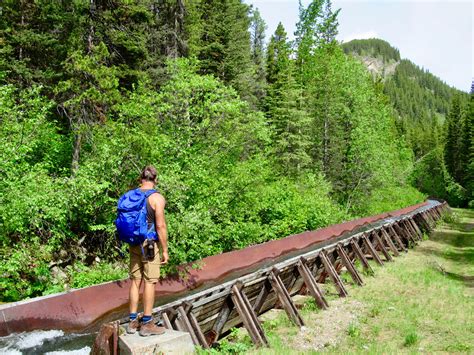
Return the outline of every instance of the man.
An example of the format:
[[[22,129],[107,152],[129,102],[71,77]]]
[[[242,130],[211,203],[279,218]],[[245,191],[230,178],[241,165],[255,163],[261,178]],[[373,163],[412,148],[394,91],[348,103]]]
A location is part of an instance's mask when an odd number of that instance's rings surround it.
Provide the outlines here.
[[[138,329],[141,336],[156,335],[164,333],[165,329],[157,326],[153,321],[152,316],[155,294],[155,285],[160,276],[160,265],[166,264],[169,259],[167,241],[167,229],[164,212],[166,202],[163,196],[157,192],[150,195],[147,200],[147,221],[149,229],[154,222],[164,260],[160,261],[160,255],[157,241],[154,242],[154,258],[147,261],[142,253],[142,245],[130,246],[130,272],[131,284],[129,294],[130,303],[129,307],[130,311],[130,322],[127,328],[127,333],[134,334]],[[143,170],[140,176],[141,183],[140,188],[143,192],[153,189],[156,184],[157,170],[152,166],[147,166]],[[138,313],[139,291],[142,283],[144,283],[143,302],[144,310],[143,317],[139,320]]]

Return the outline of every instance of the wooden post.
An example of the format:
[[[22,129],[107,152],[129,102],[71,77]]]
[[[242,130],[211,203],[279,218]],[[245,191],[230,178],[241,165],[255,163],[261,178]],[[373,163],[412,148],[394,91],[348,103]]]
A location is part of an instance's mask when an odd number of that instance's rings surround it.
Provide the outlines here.
[[[102,324],[92,346],[91,354],[96,355],[102,354],[106,354],[117,355],[118,353],[119,321],[116,321],[108,323]]]
[[[322,309],[327,309],[329,306],[323,295],[323,294],[318,285],[315,279],[308,268],[306,262],[305,258],[301,257],[297,265],[299,272],[303,279],[307,289],[308,289],[315,300],[316,304]]]
[[[329,260],[328,258],[325,250],[322,250],[319,254],[319,256],[324,266],[325,270],[331,278],[335,285],[338,290],[339,295],[340,297],[344,297],[348,296],[348,294],[341,279],[335,270],[332,264]]]
[[[371,272],[372,274],[374,273],[373,270],[370,265],[363,252],[360,248],[358,244],[358,241],[354,241],[354,238],[350,243],[352,249],[361,262],[362,265],[365,270]]]
[[[304,326],[304,322],[299,313],[281,279],[279,276],[279,270],[274,267],[269,276],[269,280],[278,297],[279,300],[290,320],[296,325],[300,327]]]
[[[242,285],[239,283],[237,283],[232,286],[231,298],[253,342],[257,347],[262,346],[267,346],[268,342],[265,335],[260,323],[252,307],[248,307],[248,299],[245,303],[246,295],[241,291]]]
[[[424,239],[423,238],[423,234],[413,218],[410,218],[409,220],[419,237],[420,240]]]
[[[413,228],[408,221],[408,220],[405,219],[403,220],[402,221],[405,228],[408,232],[413,241],[417,244],[419,240],[419,238],[417,234],[414,230]]]
[[[161,315],[163,322],[165,328],[171,330],[173,330],[173,328],[169,318],[166,312],[163,311]]]
[[[183,305],[180,305],[177,309],[178,312],[182,323],[185,328],[185,331],[188,332],[191,336],[193,343],[197,346],[201,345],[197,336],[195,333],[193,328],[190,322],[186,312],[184,309]]]
[[[364,243],[369,252],[377,263],[382,266],[383,264],[383,262],[373,246],[367,236],[364,234],[362,237]]]
[[[389,247],[395,256],[399,256],[400,255],[398,250],[396,246],[394,244],[391,238],[388,234],[386,230],[383,228],[381,229],[382,237],[386,242]]]
[[[431,215],[430,215],[429,211],[425,211],[423,214],[425,219],[427,220],[430,226],[430,230],[432,230],[434,228],[435,222]]]
[[[402,251],[407,252],[407,250],[404,244],[397,233],[394,229],[392,225],[390,225],[389,228],[390,232],[394,238],[397,243],[399,247]]]
[[[257,297],[253,306],[255,313],[259,314],[262,307],[267,297],[270,292],[272,287],[268,279],[266,279],[263,284],[262,288],[258,296]]]
[[[400,236],[406,240],[408,248],[414,245],[415,243],[415,241],[411,238],[409,234],[403,227],[399,221],[397,221],[395,225],[394,223],[394,227],[397,231],[399,236]]]
[[[188,322],[190,325],[197,339],[199,344],[205,349],[209,349],[209,346],[207,341],[203,333],[195,316],[192,312],[193,305],[189,302],[184,302],[183,307],[186,312],[187,318],[188,318]]]
[[[357,285],[361,286],[363,285],[363,281],[344,249],[341,245],[342,244],[338,244],[336,248],[339,256],[341,258],[342,262],[351,275],[351,276],[353,280]]]
[[[421,226],[424,231],[428,234],[429,234],[430,230],[431,230],[429,225],[427,221],[424,219],[422,214],[420,213],[419,213],[415,215],[415,218]]]
[[[213,325],[212,330],[212,334],[210,338],[209,339],[209,343],[213,344],[212,343],[216,342],[220,335],[224,326],[227,321],[230,314],[234,307],[234,303],[229,295],[225,300],[223,306],[218,315]]]
[[[378,233],[378,231],[374,231],[373,234],[375,239],[383,254],[387,261],[392,261],[392,257],[391,256],[386,249],[383,242]]]

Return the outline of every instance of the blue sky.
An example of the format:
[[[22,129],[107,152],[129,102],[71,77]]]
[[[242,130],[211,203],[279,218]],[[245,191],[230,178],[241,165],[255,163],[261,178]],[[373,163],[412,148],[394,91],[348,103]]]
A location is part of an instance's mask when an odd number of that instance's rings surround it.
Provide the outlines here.
[[[449,84],[464,91],[469,91],[474,74],[474,2],[470,0],[446,0],[442,1],[412,0],[333,0],[333,9],[341,8],[339,19],[339,31],[338,40],[347,41],[356,38],[382,38],[400,50],[401,58],[408,58],[418,65],[423,67]],[[245,0],[246,3],[251,4],[258,8],[267,24],[267,40],[275,30],[278,22],[282,22],[291,39],[298,17],[298,0]],[[304,5],[310,4],[310,0],[302,0]]]

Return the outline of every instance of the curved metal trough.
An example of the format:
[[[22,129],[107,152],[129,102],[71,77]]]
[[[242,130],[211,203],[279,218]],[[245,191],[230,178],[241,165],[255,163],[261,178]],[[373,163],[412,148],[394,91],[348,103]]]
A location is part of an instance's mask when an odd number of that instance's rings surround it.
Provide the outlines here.
[[[390,253],[397,254],[419,240],[421,229],[429,230],[447,204],[430,200],[423,203],[392,212],[355,220],[300,234],[203,259],[199,263],[201,268],[197,270],[191,269],[184,280],[174,275],[163,279],[156,286],[156,300],[155,316],[170,328],[189,331],[195,343],[206,347],[217,339],[223,332],[243,322],[257,344],[266,344],[255,316],[274,307],[277,300],[284,305],[291,319],[297,323],[301,321],[289,302],[288,297],[299,292],[309,292],[316,298],[319,305],[324,308],[324,298],[318,297],[317,282],[323,282],[328,276],[335,282],[341,296],[347,293],[337,275],[344,265],[350,272],[356,282],[361,284],[362,280],[353,266],[353,260],[359,257],[363,265],[367,255],[382,263],[378,253],[382,253],[387,260],[391,259]],[[0,336],[38,329],[61,329],[67,331],[88,331],[96,329],[101,323],[125,317],[127,313],[129,280],[123,280],[0,306]],[[107,343],[111,339],[102,339]]]

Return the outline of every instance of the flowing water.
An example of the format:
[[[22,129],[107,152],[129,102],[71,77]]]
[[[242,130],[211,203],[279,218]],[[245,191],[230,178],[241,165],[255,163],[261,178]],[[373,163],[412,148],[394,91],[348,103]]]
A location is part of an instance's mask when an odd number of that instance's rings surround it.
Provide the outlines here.
[[[34,331],[32,332],[12,334],[6,337],[0,337],[0,354],[16,355],[25,354],[40,354],[57,355],[61,354],[74,355],[81,355],[89,354],[96,335],[95,333],[83,334],[67,334],[60,330],[50,330],[46,331]]]

